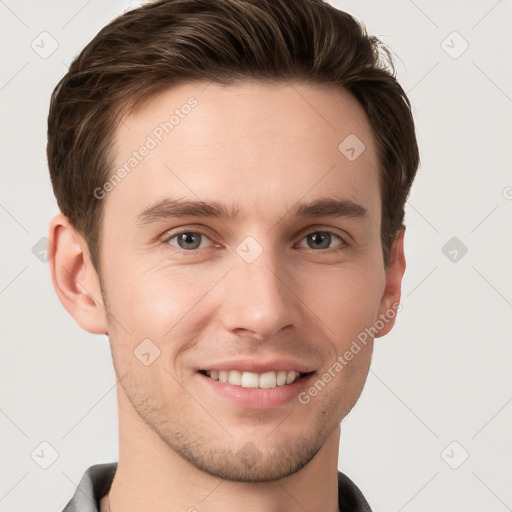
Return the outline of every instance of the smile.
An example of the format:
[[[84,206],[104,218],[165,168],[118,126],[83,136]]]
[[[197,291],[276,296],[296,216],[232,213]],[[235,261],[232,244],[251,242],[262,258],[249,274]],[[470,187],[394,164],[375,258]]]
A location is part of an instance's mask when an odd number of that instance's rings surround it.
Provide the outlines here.
[[[235,370],[200,370],[200,373],[214,380],[224,383],[249,388],[263,388],[267,389],[279,386],[285,386],[295,382],[308,374],[291,370],[289,371],[283,370],[273,371],[269,371],[260,374],[252,372]]]

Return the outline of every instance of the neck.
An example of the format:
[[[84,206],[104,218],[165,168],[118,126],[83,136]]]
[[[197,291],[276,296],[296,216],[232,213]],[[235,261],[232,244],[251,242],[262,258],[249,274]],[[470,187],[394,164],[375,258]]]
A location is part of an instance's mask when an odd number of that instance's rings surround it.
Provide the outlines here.
[[[255,510],[269,512],[302,512],[306,510],[323,510],[329,512],[338,512],[338,488],[337,471],[340,427],[336,428],[310,462],[297,472],[275,481],[252,483],[227,481],[200,470],[178,455],[140,419],[126,399],[119,399],[119,464],[109,493],[102,501],[102,512],[136,512],[149,509],[153,512],[221,512],[237,512],[241,510]]]

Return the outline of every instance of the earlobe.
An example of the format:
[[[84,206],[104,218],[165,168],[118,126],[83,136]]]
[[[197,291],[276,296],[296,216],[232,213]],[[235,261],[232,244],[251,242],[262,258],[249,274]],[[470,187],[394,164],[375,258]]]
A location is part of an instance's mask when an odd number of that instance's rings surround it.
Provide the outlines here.
[[[104,306],[98,277],[90,259],[86,242],[80,234],[70,223],[66,216],[59,214],[52,219],[49,228],[49,262],[53,285],[61,303],[81,327],[87,331],[96,334],[107,334],[107,314]]]
[[[381,337],[390,332],[395,322],[398,307],[399,307],[401,295],[401,285],[406,266],[404,251],[404,242],[405,228],[403,225],[398,233],[392,246],[389,265],[386,271],[385,286],[380,305],[379,318],[384,325],[375,337]]]

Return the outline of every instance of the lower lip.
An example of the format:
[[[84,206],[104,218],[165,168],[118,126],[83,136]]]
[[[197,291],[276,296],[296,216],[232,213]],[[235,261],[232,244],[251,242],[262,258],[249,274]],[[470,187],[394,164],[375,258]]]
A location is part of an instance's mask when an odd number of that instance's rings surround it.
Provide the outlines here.
[[[218,381],[200,373],[196,373],[202,381],[213,391],[219,395],[230,400],[240,407],[251,409],[271,409],[276,408],[286,403],[295,398],[307,387],[315,372],[312,372],[293,383],[273,388],[248,388]]]

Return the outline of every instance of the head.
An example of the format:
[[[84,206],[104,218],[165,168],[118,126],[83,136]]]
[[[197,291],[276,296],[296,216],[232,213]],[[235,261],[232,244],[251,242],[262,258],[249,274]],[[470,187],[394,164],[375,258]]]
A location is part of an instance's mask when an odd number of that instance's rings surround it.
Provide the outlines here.
[[[394,322],[405,264],[403,253],[404,206],[420,160],[409,101],[394,76],[390,54],[349,15],[319,0],[169,0],[150,3],[116,18],[85,47],[53,92],[48,122],[48,159],[53,188],[62,214],[53,220],[49,236],[57,250],[51,261],[53,281],[62,303],[86,331],[108,334],[122,399],[133,421],[141,420],[170,450],[203,471],[232,480],[267,481],[298,471],[314,457],[360,396],[368,371],[374,338],[388,333]],[[266,369],[269,363],[301,367],[309,380],[301,399],[254,407],[217,393],[205,373],[230,364]],[[249,441],[258,458],[249,465],[245,456]]]

